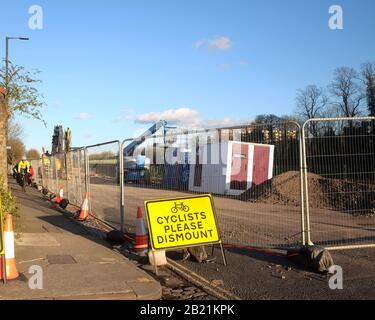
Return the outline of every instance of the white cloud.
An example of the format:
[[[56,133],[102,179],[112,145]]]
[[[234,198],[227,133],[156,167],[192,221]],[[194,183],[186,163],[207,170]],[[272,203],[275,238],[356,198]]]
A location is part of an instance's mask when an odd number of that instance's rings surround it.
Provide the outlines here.
[[[154,123],[160,120],[164,120],[168,122],[168,124],[174,125],[178,125],[185,128],[211,128],[228,127],[250,122],[250,119],[236,119],[228,117],[215,119],[202,119],[199,112],[193,109],[189,108],[179,108],[177,109],[170,109],[165,111],[159,112],[153,112],[137,116],[135,120],[136,123],[145,124],[149,124]]]
[[[205,39],[197,41],[194,45],[194,47],[198,49],[200,48],[204,48],[210,51],[226,51],[231,49],[233,45],[232,40],[228,37],[222,36],[211,39]]]
[[[89,113],[85,112],[80,112],[77,118],[78,119],[83,121],[85,120],[87,120],[92,117],[91,116]]]
[[[176,124],[185,123],[189,123],[189,121],[193,121],[199,116],[199,112],[195,110],[188,108],[180,108],[176,109],[171,109],[161,112],[153,112],[137,116],[135,122],[144,124],[148,123],[152,123],[156,122],[160,120],[165,120],[168,122]]]

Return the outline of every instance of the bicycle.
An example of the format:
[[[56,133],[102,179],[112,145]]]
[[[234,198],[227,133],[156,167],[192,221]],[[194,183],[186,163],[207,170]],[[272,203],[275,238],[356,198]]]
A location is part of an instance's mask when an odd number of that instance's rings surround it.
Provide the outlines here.
[[[172,214],[173,213],[177,213],[179,209],[181,211],[187,212],[189,211],[189,207],[182,202],[179,204],[178,205],[176,201],[174,205],[171,209]]]
[[[19,174],[19,182],[18,182],[21,187],[23,192],[26,192],[26,186],[28,182],[27,183],[28,174],[25,169],[24,170],[23,168]]]

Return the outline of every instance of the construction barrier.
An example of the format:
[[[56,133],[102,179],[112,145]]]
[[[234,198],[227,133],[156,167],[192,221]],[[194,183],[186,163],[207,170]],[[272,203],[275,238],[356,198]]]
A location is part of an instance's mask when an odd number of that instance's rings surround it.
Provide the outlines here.
[[[83,199],[83,195],[86,190],[85,171],[85,154],[83,148],[78,148],[67,153],[66,156],[67,185],[67,196],[70,202],[71,203],[77,206],[81,206]]]
[[[375,246],[375,117],[351,118],[310,119],[303,126],[303,136],[304,176],[306,200],[306,212],[307,242],[339,249]]]
[[[195,130],[191,131],[165,127],[157,132],[151,130],[142,137],[132,140],[127,139],[122,143],[123,183],[123,201],[124,231],[134,233],[137,225],[136,209],[143,201],[188,196],[196,194],[212,194],[223,241],[225,243],[277,248],[290,247],[304,242],[303,196],[301,191],[302,185],[300,127],[296,122],[285,123],[252,124],[233,127],[207,130]]]
[[[374,204],[374,118],[353,118],[349,119],[310,119],[302,127],[296,122],[270,122],[207,130],[192,130],[169,127],[162,121],[156,124],[138,138],[107,142],[74,150],[68,153],[41,159],[42,170],[39,178],[44,186],[57,195],[60,185],[64,185],[64,194],[70,202],[80,207],[84,200],[81,196],[87,191],[89,195],[89,212],[115,228],[126,233],[136,233],[137,221],[137,208],[143,206],[144,201],[207,194],[212,194],[223,243],[266,248],[286,248],[301,244],[316,243],[335,248],[361,245],[372,246],[374,242],[373,212]]]
[[[86,147],[85,148],[86,157],[87,191],[89,195],[90,212],[99,218],[105,221],[117,229],[121,229],[121,215],[120,217],[121,193],[119,171],[120,157],[119,153],[120,145],[120,141],[112,141]]]
[[[38,184],[38,185],[42,185],[43,173],[42,159],[37,159],[35,160],[30,160],[30,163],[34,170],[34,176],[33,178],[34,182]]]

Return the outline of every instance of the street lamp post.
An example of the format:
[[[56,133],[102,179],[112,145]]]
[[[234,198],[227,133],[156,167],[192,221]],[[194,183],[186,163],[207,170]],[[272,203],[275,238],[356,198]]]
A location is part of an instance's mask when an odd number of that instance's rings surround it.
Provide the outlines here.
[[[5,69],[5,84],[6,90],[5,101],[5,105],[7,112],[8,110],[8,99],[9,81],[9,40],[16,40],[27,41],[30,39],[26,37],[8,37],[7,35],[6,40],[6,50]]]
[[[6,37],[6,46],[5,75],[5,86],[6,90],[5,95],[5,112],[9,112],[8,104],[9,84],[9,40],[20,40],[25,41],[29,40],[29,38],[23,37]],[[2,271],[3,272],[2,276],[4,284],[6,284],[7,280],[7,275],[6,266],[5,255],[1,255],[1,262],[3,266]]]

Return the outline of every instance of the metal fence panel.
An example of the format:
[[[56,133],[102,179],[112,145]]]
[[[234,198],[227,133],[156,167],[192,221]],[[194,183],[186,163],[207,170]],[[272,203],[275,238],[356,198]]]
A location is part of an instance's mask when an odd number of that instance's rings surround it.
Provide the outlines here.
[[[121,228],[121,208],[120,210],[121,191],[119,177],[119,147],[119,141],[115,141],[92,146],[86,147],[86,160],[88,175],[88,189],[90,200],[90,213],[119,229]]]
[[[85,187],[85,174],[84,157],[84,153],[83,149],[78,149],[68,152],[66,155],[67,184],[68,199],[70,203],[76,206],[81,206],[83,199],[83,195],[86,190]]]
[[[34,178],[33,178],[36,184],[40,185],[42,184],[43,172],[42,160],[40,159],[36,159],[38,160],[31,160],[30,163],[33,168],[34,172]]]
[[[213,194],[219,225],[224,242],[259,247],[289,247],[303,242],[302,196],[301,191],[302,184],[301,163],[300,128],[297,123],[284,123],[254,124],[235,127],[200,131],[176,130],[164,131],[161,135],[154,134],[143,139],[136,147],[129,141],[123,142],[124,182],[124,229],[128,232],[135,232],[137,207],[143,208],[144,200],[179,197],[207,193]]]
[[[42,157],[42,161],[43,171],[42,169],[43,175],[43,186],[52,192],[55,193],[57,192],[57,183],[55,165],[55,158],[50,156],[44,156]]]
[[[304,145],[305,187],[306,197],[306,210],[308,234],[308,242],[330,247],[353,247],[375,245],[375,134],[375,118],[339,118],[335,119],[310,119],[303,125]]]
[[[65,153],[64,153],[61,153],[53,155],[55,166],[56,186],[55,193],[59,195],[60,189],[62,189],[64,193],[64,197],[69,198],[68,182],[67,177],[66,155]]]

